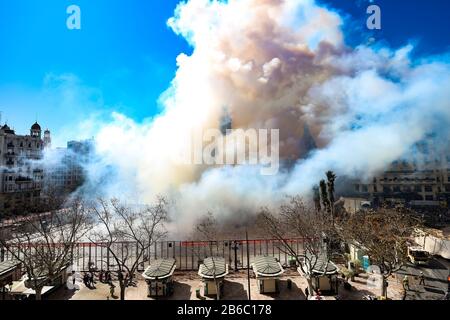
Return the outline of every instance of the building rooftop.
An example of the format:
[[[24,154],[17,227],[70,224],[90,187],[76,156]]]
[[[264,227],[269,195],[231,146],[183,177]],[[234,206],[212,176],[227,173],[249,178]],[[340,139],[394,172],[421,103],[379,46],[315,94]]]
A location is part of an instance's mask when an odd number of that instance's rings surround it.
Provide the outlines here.
[[[20,263],[13,261],[9,260],[5,260],[7,261],[0,262],[0,276],[1,276],[15,269]]]
[[[199,275],[203,277],[204,278],[220,278],[226,276],[228,273],[228,266],[225,262],[225,259],[222,257],[209,257],[204,260],[203,264],[200,265],[199,271]]]
[[[328,259],[326,254],[325,253],[321,253],[315,258],[314,256],[308,255],[308,260],[309,258],[312,262],[313,268],[313,272],[319,274],[324,274],[328,275],[335,274],[337,273],[339,269],[338,268],[333,262]]]
[[[6,124],[2,126],[1,129],[3,131],[6,133],[13,134],[15,134],[14,130],[13,130]]]
[[[152,280],[166,278],[172,275],[173,274],[176,267],[174,259],[163,259],[159,260],[156,260],[144,271],[143,276],[146,279],[150,279]]]
[[[275,257],[269,256],[257,256],[254,261],[252,265],[254,271],[257,276],[269,277],[273,277],[281,275],[284,271],[280,263],[277,261]]]
[[[31,130],[41,130],[41,126],[36,122],[32,125]]]

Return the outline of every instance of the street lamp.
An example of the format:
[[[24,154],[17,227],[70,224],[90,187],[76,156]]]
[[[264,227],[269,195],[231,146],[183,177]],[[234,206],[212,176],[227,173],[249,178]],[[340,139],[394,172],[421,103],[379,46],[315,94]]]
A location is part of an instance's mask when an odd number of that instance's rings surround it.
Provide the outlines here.
[[[235,240],[233,242],[232,240],[232,245],[231,247],[234,251],[234,269],[236,272],[238,268],[237,265],[238,267],[237,258],[237,252],[239,249],[239,242]]]

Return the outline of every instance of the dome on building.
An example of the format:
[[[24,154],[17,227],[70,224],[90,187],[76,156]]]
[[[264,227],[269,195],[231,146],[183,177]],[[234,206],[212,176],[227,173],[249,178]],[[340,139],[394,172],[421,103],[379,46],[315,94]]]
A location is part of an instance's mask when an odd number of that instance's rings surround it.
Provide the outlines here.
[[[37,130],[35,131],[39,130],[40,132],[41,128],[40,125],[36,122],[32,125],[31,130]]]
[[[48,129],[47,128],[44,132],[44,134],[50,134],[50,130]]]
[[[9,130],[10,130],[10,127],[6,124],[0,128],[2,129],[0,130],[6,130],[4,131]]]

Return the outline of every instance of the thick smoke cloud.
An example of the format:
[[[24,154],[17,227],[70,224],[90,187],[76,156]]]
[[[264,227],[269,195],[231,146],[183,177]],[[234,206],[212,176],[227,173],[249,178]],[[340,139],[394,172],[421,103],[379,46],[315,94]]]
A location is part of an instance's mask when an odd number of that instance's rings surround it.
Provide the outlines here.
[[[169,88],[161,97],[164,108],[161,114],[143,124],[137,124],[123,115],[114,114],[114,121],[103,126],[96,139],[98,158],[91,172],[115,173],[100,185],[102,191],[111,196],[121,196],[141,202],[151,201],[156,193],[165,193],[175,200],[173,213],[180,227],[185,225],[209,210],[219,216],[250,214],[263,205],[274,205],[288,194],[307,194],[327,170],[333,170],[339,175],[367,177],[381,170],[398,158],[411,156],[413,146],[430,134],[434,134],[435,144],[448,145],[450,114],[450,66],[447,58],[437,57],[416,61],[410,60],[411,45],[395,50],[389,48],[360,46],[355,48],[346,47],[342,28],[344,21],[338,14],[309,0],[232,0],[226,1],[190,0],[180,4],[167,24],[175,33],[185,38],[194,47],[191,56],[181,53],[177,59],[178,70]],[[289,165],[276,176],[260,176],[258,167],[245,165],[216,167],[181,165],[173,161],[174,153],[185,151],[190,132],[221,127],[225,107],[233,128],[280,129],[280,157]],[[306,146],[317,145],[312,153]]]

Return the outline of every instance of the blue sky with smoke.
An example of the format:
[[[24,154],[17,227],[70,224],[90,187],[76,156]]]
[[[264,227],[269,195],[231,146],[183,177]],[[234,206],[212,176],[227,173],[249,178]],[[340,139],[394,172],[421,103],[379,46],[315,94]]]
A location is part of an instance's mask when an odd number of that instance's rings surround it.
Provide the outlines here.
[[[177,203],[174,212],[181,227],[198,215],[210,211],[226,215],[254,212],[264,205],[275,205],[287,194],[308,194],[327,170],[334,170],[338,176],[367,177],[382,170],[398,158],[409,155],[414,145],[432,133],[437,145],[448,146],[450,122],[450,59],[446,34],[450,27],[450,6],[447,1],[407,1],[395,0],[375,1],[382,9],[382,31],[365,30],[366,10],[371,1],[319,0],[232,0],[224,1],[192,0],[181,2],[175,11],[176,1],[144,1],[77,0],[82,12],[82,31],[68,31],[65,24],[67,1],[52,2],[27,0],[0,0],[0,107],[6,120],[20,132],[26,132],[36,116],[43,126],[51,129],[57,145],[63,145],[67,139],[86,138],[95,133],[98,159],[88,167],[88,193],[101,192],[108,196],[121,196],[135,202],[151,202],[157,193],[169,194]],[[280,153],[282,160],[290,159],[291,167],[274,176],[263,177],[256,166],[208,166],[184,165],[171,162],[174,152],[184,151],[187,137],[195,130],[218,128],[225,106],[232,120],[233,128],[280,129]],[[318,149],[307,155],[301,148],[305,130],[310,132]]]
[[[184,40],[167,27],[166,22],[173,14],[178,1],[100,0],[55,1],[51,0],[0,0],[0,109],[3,113],[2,121],[6,120],[20,132],[27,132],[30,124],[37,118],[44,126],[51,129],[58,144],[63,145],[67,139],[82,137],[94,131],[88,119],[92,117],[107,119],[112,111],[120,112],[139,122],[161,111],[158,98],[163,91],[168,88],[176,72],[176,57],[182,52],[189,54],[193,51]],[[363,43],[373,36],[380,44],[400,47],[411,41],[417,44],[413,54],[419,56],[447,52],[450,39],[444,35],[450,28],[450,2],[441,0],[423,1],[383,0],[376,1],[322,0],[318,3],[323,3],[337,11],[345,20],[346,42],[352,45]],[[365,29],[365,10],[369,2],[380,4],[383,16],[383,27],[381,31],[370,32]],[[67,6],[73,3],[80,5],[82,12],[82,31],[68,31],[65,24]]]

